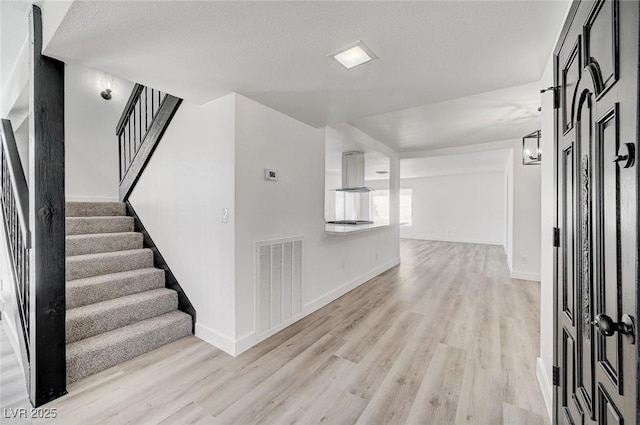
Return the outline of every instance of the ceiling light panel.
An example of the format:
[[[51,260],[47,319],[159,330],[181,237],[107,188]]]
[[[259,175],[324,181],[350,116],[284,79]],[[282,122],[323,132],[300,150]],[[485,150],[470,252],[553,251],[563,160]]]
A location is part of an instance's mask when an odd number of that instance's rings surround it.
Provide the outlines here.
[[[365,64],[378,59],[378,58],[362,41],[357,41],[329,55],[341,64],[345,69],[349,70],[361,65]]]

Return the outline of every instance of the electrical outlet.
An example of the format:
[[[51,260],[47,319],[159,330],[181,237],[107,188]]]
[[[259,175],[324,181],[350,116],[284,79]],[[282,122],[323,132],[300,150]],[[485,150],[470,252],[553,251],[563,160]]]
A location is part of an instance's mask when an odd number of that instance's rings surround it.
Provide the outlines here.
[[[522,256],[521,259],[521,263],[524,264],[528,264],[528,257],[526,256]]]

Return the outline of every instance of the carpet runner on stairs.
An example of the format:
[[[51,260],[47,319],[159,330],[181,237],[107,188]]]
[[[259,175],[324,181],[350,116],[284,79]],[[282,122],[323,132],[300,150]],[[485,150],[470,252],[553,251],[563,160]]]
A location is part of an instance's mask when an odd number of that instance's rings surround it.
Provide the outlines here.
[[[71,383],[191,334],[192,326],[192,317],[178,310],[178,297],[176,292],[166,288],[164,271],[154,267],[152,250],[144,249],[142,234],[134,232],[134,219],[126,215],[126,206],[122,203],[97,203],[71,202],[66,204],[66,302],[67,382]]]

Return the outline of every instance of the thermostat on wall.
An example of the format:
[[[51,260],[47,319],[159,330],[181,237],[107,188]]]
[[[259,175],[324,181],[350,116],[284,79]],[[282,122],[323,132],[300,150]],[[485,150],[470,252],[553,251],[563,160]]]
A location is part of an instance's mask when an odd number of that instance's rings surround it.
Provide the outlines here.
[[[268,169],[264,169],[264,180],[269,181],[277,181],[278,179],[278,174],[277,170]]]

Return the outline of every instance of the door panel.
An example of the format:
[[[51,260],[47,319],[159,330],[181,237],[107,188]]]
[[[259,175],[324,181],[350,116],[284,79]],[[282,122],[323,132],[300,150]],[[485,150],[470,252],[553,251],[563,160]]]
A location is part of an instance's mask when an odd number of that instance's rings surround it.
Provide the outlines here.
[[[596,228],[602,232],[599,238],[601,242],[598,248],[599,268],[596,274],[597,291],[600,295],[598,310],[611,317],[617,317],[621,316],[620,303],[621,297],[620,288],[621,284],[620,273],[620,230],[619,226],[620,214],[619,192],[620,188],[619,167],[611,166],[606,159],[615,157],[619,148],[618,113],[618,104],[605,113],[596,123],[596,157],[601,158],[596,168],[597,173],[594,177],[598,180],[596,187],[600,188],[597,198],[599,202],[597,207],[601,212],[599,219],[601,221]],[[621,379],[622,353],[622,335],[618,333],[613,337],[607,337],[597,334],[599,348],[597,359],[600,366],[615,388],[618,394],[622,395]]]
[[[561,369],[559,386],[555,394],[555,423],[576,425],[637,424],[638,348],[631,337],[622,333],[617,325],[625,314],[637,317],[638,202],[637,195],[638,176],[637,157],[638,105],[638,52],[640,9],[638,1],[591,0],[574,3],[555,52],[557,96],[556,127],[556,159],[557,222],[560,232],[560,243],[556,255],[556,363]]]

